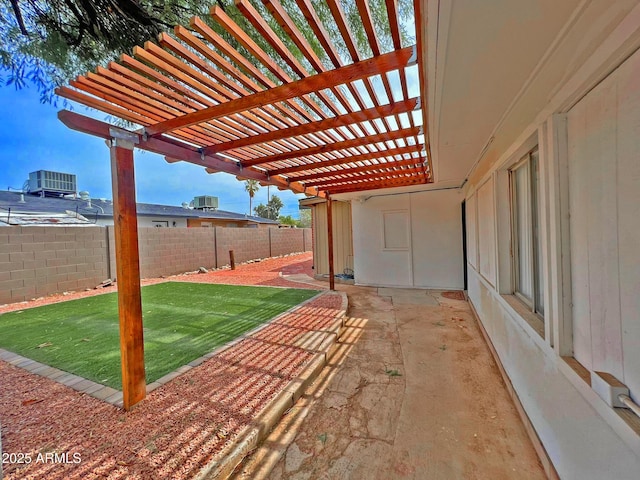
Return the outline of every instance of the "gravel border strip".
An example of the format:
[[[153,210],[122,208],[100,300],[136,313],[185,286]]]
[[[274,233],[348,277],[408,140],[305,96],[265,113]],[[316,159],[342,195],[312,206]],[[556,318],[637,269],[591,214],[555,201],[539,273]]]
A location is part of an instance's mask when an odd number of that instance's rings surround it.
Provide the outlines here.
[[[325,291],[320,294],[339,294],[342,298],[342,305],[334,323],[328,329],[316,331],[325,335],[319,346],[308,348],[315,354],[297,378],[293,380],[277,395],[272,399],[244,430],[240,432],[230,444],[220,452],[195,476],[193,480],[227,479],[246,456],[252,452],[268,435],[284,414],[293,407],[305,390],[318,376],[337,350],[337,340],[340,336],[344,327],[348,302],[347,295],[343,292],[335,292]],[[305,343],[316,343],[312,337]]]
[[[69,387],[81,393],[88,395],[115,406],[123,409],[123,391],[106,386],[85,378],[36,361],[4,349],[0,348],[0,359],[12,365]],[[268,321],[217,348],[163,376],[146,386],[147,395],[156,389],[185,373],[209,359],[257,333],[271,324],[292,313],[327,293],[327,291],[319,291],[319,293],[299,304],[295,305]],[[291,287],[278,287],[282,289]]]

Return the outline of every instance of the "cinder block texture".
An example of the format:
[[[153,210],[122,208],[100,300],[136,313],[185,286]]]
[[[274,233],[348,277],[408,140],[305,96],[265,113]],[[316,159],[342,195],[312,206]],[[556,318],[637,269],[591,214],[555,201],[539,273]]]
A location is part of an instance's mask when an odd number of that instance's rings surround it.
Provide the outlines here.
[[[216,267],[215,250],[215,232],[213,228],[161,228],[145,227],[138,230],[141,274],[142,278],[150,278],[196,270],[202,266],[209,268]]]
[[[305,250],[303,233],[303,229],[270,229],[271,237],[271,256],[278,256],[294,252],[302,252]]]
[[[270,257],[269,233],[273,228],[233,228],[215,227],[216,234],[217,256],[218,266],[226,265],[230,263],[229,256],[229,251],[233,250],[236,264],[250,260]]]
[[[72,290],[79,290],[93,287],[108,277],[108,268],[105,229],[101,227],[16,227],[4,228],[0,240],[0,304],[18,302],[40,296]]]
[[[13,303],[51,294],[92,288],[107,278],[115,278],[115,248],[113,227],[6,227],[0,234],[0,304]],[[214,268],[229,264],[229,251],[234,250],[235,263],[312,250],[312,229],[242,228],[158,228],[144,227],[138,229],[141,274],[142,278],[151,278],[197,270],[199,267]]]

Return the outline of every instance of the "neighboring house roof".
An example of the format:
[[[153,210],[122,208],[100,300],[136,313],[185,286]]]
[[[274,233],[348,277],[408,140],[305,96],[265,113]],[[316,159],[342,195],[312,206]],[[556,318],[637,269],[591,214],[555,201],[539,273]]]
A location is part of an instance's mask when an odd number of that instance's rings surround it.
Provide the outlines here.
[[[0,223],[6,217],[7,211],[11,209],[11,218],[20,214],[60,214],[71,213],[70,218],[75,219],[76,213],[92,221],[98,218],[113,218],[113,203],[109,200],[93,198],[89,201],[78,198],[43,197],[27,194],[23,195],[24,203],[21,202],[21,192],[0,191]],[[221,210],[197,210],[174,206],[143,203],[137,203],[137,216],[158,217],[200,218],[244,221],[277,225],[278,221]],[[65,223],[78,223],[69,221]]]
[[[35,213],[17,212],[0,209],[0,226],[4,225],[7,226],[13,225],[24,226],[63,226],[67,225],[80,226],[89,226],[95,224],[83,216],[74,212],[56,213]]]

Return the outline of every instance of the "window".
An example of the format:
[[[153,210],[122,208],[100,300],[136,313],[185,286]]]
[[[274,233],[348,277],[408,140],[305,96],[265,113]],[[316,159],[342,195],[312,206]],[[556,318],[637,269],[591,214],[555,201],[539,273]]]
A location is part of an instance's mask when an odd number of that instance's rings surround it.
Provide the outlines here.
[[[160,228],[169,226],[168,221],[152,221],[152,225],[155,227],[159,227]]]
[[[544,303],[541,252],[540,215],[538,204],[538,186],[539,182],[538,161],[539,154],[537,148],[530,152],[510,170],[510,174],[512,221],[512,250],[513,264],[514,294],[521,300],[534,312],[542,316],[544,312]]]
[[[476,224],[477,226],[476,218],[477,214],[476,209],[476,195],[474,194],[467,199],[465,204],[466,210],[466,219],[467,249],[467,257],[468,261],[474,268],[478,269],[477,254],[477,237]]]

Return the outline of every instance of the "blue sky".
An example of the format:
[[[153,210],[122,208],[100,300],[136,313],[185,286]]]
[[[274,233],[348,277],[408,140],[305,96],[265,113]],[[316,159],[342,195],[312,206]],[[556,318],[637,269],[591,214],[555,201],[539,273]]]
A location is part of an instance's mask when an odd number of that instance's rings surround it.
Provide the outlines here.
[[[0,190],[5,190],[9,187],[19,189],[32,171],[43,169],[75,174],[77,178],[78,190],[87,190],[93,198],[112,198],[109,150],[103,140],[68,129],[57,118],[58,107],[40,104],[38,94],[34,87],[17,90],[12,86],[0,86],[0,103],[2,107],[3,117],[0,127]],[[183,162],[168,164],[163,157],[147,152],[136,151],[135,157],[137,196],[139,202],[154,203],[179,206],[183,202],[192,200],[195,195],[211,195],[219,197],[219,209],[241,213],[249,213],[249,198],[244,189],[244,184],[231,175],[223,173],[207,174],[204,168]],[[291,215],[295,218],[299,217],[297,200],[303,196],[287,191],[280,191],[271,186],[271,194],[277,194],[284,203],[281,215]],[[253,206],[267,201],[267,188],[262,186],[255,196]],[[74,106],[74,111],[82,114],[91,115],[83,106]]]

